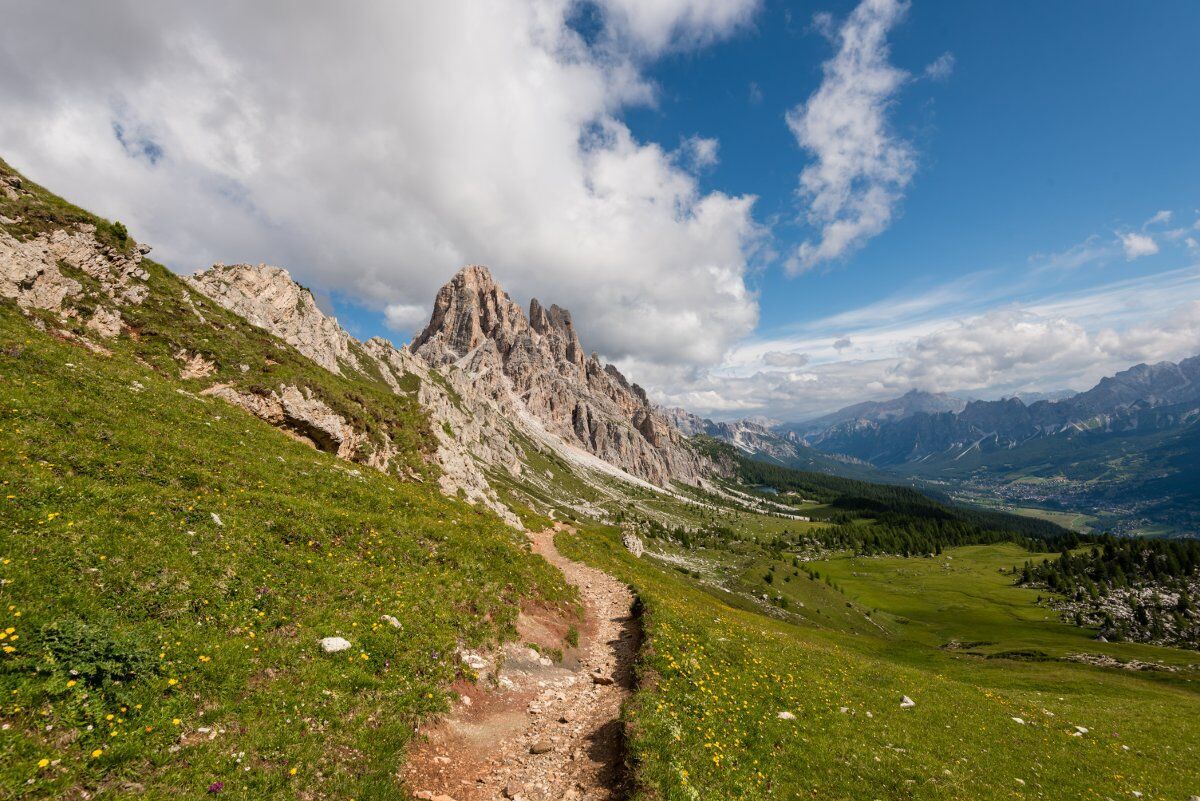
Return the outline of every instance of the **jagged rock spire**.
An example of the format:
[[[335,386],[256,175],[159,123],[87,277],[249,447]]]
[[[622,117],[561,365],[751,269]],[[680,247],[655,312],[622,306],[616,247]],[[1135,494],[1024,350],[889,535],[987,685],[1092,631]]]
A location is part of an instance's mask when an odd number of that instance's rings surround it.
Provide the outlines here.
[[[412,351],[431,365],[457,364],[478,377],[478,387],[503,404],[519,404],[550,431],[612,464],[662,485],[674,478],[691,479],[700,473],[700,460],[654,408],[641,388],[629,382],[613,365],[604,365],[595,354],[586,355],[569,311],[556,305],[544,306],[536,299],[530,302],[528,318],[495,281],[487,268],[474,265],[461,269],[438,293],[429,325],[413,340]]]
[[[436,364],[454,361],[488,341],[494,342],[503,354],[510,351],[520,332],[529,327],[521,310],[496,283],[487,266],[471,265],[461,269],[437,294],[429,324],[412,342],[412,349]]]

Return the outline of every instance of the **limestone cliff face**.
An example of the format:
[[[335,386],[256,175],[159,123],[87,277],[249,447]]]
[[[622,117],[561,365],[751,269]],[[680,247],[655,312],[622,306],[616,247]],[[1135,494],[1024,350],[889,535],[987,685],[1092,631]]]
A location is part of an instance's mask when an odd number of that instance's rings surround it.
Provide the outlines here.
[[[528,316],[496,283],[486,267],[470,266],[460,271],[437,295],[430,322],[411,344],[413,352],[433,367],[455,366],[478,377],[474,388],[489,394],[500,405],[516,405],[551,433],[625,471],[662,486],[674,479],[693,482],[705,473],[705,461],[686,445],[684,437],[653,407],[642,388],[629,382],[613,365],[604,365],[595,354],[586,355],[568,311],[552,304],[548,309],[533,299]]]
[[[12,298],[20,308],[55,312],[61,317],[82,320],[89,334],[108,339],[117,336],[124,326],[121,307],[140,304],[147,294],[146,282],[148,275],[141,263],[150,247],[133,245],[120,249],[97,239],[96,225],[79,221],[69,227],[47,231],[27,239],[18,239],[0,227],[0,297]],[[17,176],[0,171],[0,192],[6,200],[35,202],[35,197]],[[17,225],[25,221],[0,216],[0,224]]]
[[[217,264],[186,279],[193,288],[255,325],[271,332],[323,367],[337,374],[343,374],[343,364],[354,370],[362,370],[352,347],[353,338],[334,319],[322,313],[310,292],[293,281],[285,269],[264,264],[254,265],[245,264],[229,265]]]

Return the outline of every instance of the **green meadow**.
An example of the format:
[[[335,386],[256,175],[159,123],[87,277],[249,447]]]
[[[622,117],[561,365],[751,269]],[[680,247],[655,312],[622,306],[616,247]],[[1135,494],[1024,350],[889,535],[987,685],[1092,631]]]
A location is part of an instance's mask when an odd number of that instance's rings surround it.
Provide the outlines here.
[[[1006,654],[1026,660],[1084,652],[1106,654],[1121,660],[1161,661],[1169,665],[1200,664],[1200,652],[1129,643],[1098,643],[1095,631],[1060,620],[1058,612],[1036,603],[1047,591],[1015,586],[1010,570],[1028,560],[1054,559],[1058,554],[1029,552],[1011,543],[949,549],[939,558],[844,557],[811,563],[810,567],[831,579],[856,604],[879,610],[874,617],[898,639],[931,647],[943,647],[956,642],[967,653],[994,657]]]
[[[455,650],[511,638],[520,602],[572,605],[576,596],[549,564],[529,553],[525,538],[492,515],[441,495],[432,482],[404,481],[314,450],[219,400],[201,397],[145,360],[101,355],[36,330],[10,304],[0,304],[0,544],[0,798],[197,798],[209,789],[234,798],[397,798],[403,791],[396,771],[417,722],[448,709],[449,683],[465,672]],[[336,655],[323,653],[317,642],[326,636],[344,636],[353,647]],[[363,398],[351,385],[342,389],[347,398]],[[121,339],[117,350],[145,345]]]
[[[1011,587],[1011,578],[998,572],[1026,552],[1008,545],[948,549],[942,558],[837,558],[811,565],[823,576],[791,575],[791,559],[779,559],[771,585],[755,579],[771,560],[730,562],[726,586],[785,588],[793,603],[769,615],[739,597],[713,590],[707,574],[687,575],[651,555],[636,560],[622,548],[615,530],[593,529],[559,536],[560,548],[630,581],[641,596],[647,642],[638,667],[643,688],[626,711],[642,798],[839,799],[1123,798],[1184,799],[1200,791],[1200,672],[1138,673],[1054,660],[1049,656],[1071,650],[1100,651],[1087,632],[1052,621],[1033,603],[1037,593]],[[1103,651],[1125,658],[1159,657],[1176,664],[1200,661],[1194,653],[1115,644]],[[973,643],[968,652],[940,647],[952,639]],[[1025,649],[1045,650],[1047,658],[1009,653]],[[916,704],[902,709],[904,695]]]

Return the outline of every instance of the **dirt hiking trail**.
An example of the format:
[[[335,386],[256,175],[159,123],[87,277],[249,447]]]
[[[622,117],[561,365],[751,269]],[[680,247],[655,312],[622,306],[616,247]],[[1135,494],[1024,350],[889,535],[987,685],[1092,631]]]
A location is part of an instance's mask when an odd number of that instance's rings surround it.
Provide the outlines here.
[[[619,718],[621,706],[633,688],[632,665],[641,638],[640,625],[632,613],[634,598],[629,588],[609,575],[563,557],[554,547],[554,529],[530,535],[534,550],[562,571],[567,581],[578,587],[586,613],[577,648],[567,649],[560,664],[519,643],[506,645],[479,672],[488,676],[475,685],[463,683],[454,687],[464,698],[447,717],[424,729],[401,774],[416,798],[438,801],[489,801],[499,799],[534,801],[614,801],[628,796],[623,729]],[[522,642],[539,642],[550,647],[561,647],[565,628],[560,620],[522,613],[518,626]],[[476,659],[481,667],[485,660],[468,654],[463,661]]]

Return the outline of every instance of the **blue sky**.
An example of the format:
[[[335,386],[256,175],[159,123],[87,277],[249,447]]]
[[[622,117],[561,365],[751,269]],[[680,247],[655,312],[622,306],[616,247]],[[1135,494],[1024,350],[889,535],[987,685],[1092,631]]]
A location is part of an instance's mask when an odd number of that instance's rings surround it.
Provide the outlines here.
[[[985,268],[1026,272],[1034,254],[1063,251],[1093,235],[1107,236],[1117,229],[1136,228],[1160,210],[1172,210],[1185,222],[1198,203],[1200,98],[1200,5],[1185,2],[1136,4],[1112,2],[1001,3],[917,2],[891,35],[893,63],[917,75],[945,51],[954,54],[954,70],[944,81],[916,80],[900,91],[891,110],[894,131],[917,146],[920,167],[903,201],[900,219],[851,257],[794,279],[772,264],[756,276],[761,311],[760,332],[768,332],[899,294],[916,292]],[[810,14],[796,4],[771,3],[762,9],[752,30],[708,51],[669,58],[650,72],[662,88],[659,108],[635,110],[626,116],[637,135],[669,144],[696,131],[720,139],[720,163],[702,178],[708,186],[759,195],[756,211],[762,219],[779,218],[774,230],[781,251],[805,233],[797,224],[796,176],[807,160],[782,121],[784,113],[816,90],[832,47],[813,30]],[[1179,252],[1165,252],[1131,264],[1120,260],[1071,273],[1068,283],[1075,288],[1180,266]],[[855,3],[819,5],[843,17]],[[752,84],[761,91],[761,100],[751,100]]]
[[[1200,353],[1200,102],[1200,5],[1189,2],[1025,2],[693,0],[449,0],[433,5],[364,2],[340,9],[283,2],[191,4],[124,0],[102,10],[80,3],[66,22],[42,3],[14,6],[0,39],[0,156],[65,196],[128,225],[167,266],[185,273],[218,261],[279,263],[312,288],[353,334],[404,341],[425,322],[436,289],[465,263],[486,263],[520,303],[535,297],[572,308],[586,345],[612,360],[660,401],[724,419],[753,414],[792,420],[914,388],[982,396],[1084,386],[1130,364]]]

